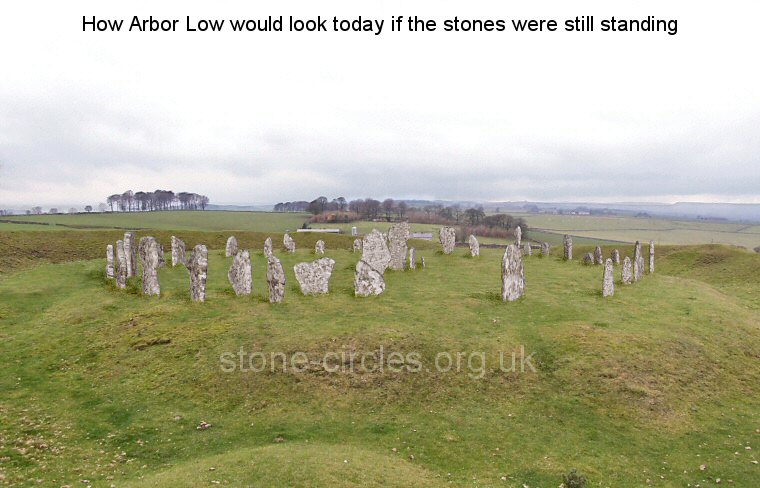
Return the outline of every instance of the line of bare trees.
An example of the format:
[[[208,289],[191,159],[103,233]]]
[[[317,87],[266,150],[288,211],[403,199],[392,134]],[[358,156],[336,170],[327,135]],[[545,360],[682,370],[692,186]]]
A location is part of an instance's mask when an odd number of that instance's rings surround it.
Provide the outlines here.
[[[135,211],[178,210],[205,210],[209,202],[209,198],[207,196],[194,193],[184,192],[175,193],[170,190],[157,190],[150,192],[135,191],[129,190],[121,194],[116,194],[110,195],[107,199],[107,203],[112,211],[130,212]]]

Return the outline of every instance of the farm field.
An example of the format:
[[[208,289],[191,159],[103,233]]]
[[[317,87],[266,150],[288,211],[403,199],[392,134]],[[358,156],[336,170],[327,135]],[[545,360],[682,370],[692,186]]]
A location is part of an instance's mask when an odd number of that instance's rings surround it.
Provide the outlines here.
[[[35,486],[208,486],[217,483],[235,486],[440,486],[559,486],[562,474],[575,467],[595,486],[705,486],[718,478],[737,486],[756,486],[760,475],[760,351],[760,254],[718,245],[657,247],[656,273],[624,288],[617,266],[615,297],[601,298],[602,267],[580,265],[578,257],[593,248],[575,245],[575,261],[565,262],[558,255],[525,258],[526,296],[513,304],[500,302],[501,249],[482,249],[480,258],[471,258],[465,248],[443,256],[437,244],[414,242],[428,266],[412,271],[386,273],[387,291],[378,297],[353,297],[353,271],[360,254],[350,252],[350,236],[293,234],[300,249],[293,255],[282,251],[282,233],[247,231],[236,233],[241,249],[252,249],[253,294],[236,298],[225,276],[232,258],[224,258],[225,231],[151,231],[168,251],[172,234],[210,245],[207,303],[191,303],[185,268],[160,268],[161,298],[142,298],[138,278],[130,278],[127,290],[117,290],[105,276],[104,245],[122,235],[119,231],[0,232],[0,246],[13,257],[0,259],[0,427],[0,483]],[[297,262],[314,260],[313,242],[323,237],[336,264],[328,296],[303,297],[292,270]],[[270,234],[287,277],[285,302],[274,305],[267,303],[266,261],[260,246]],[[632,257],[632,245],[603,246],[605,257],[615,248]],[[305,367],[292,366],[298,352],[309,358]],[[369,353],[365,369],[358,359]]]

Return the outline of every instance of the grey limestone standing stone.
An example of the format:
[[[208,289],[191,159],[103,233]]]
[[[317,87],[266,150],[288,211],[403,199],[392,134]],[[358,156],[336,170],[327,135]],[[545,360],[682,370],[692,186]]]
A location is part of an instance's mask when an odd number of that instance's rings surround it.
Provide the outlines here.
[[[116,286],[122,289],[126,288],[127,274],[127,257],[124,248],[123,241],[117,239],[115,250],[114,273],[115,282]]]
[[[357,227],[353,226],[351,231],[351,235],[354,236],[358,236]]]
[[[180,239],[172,235],[172,268],[179,264],[186,265],[186,246],[184,242]]]
[[[548,242],[543,242],[541,245],[541,256],[548,256],[550,253],[550,246]]]
[[[505,253],[502,259],[502,284],[501,293],[502,301],[514,301],[523,296],[525,284],[524,271],[520,249],[516,244],[512,244],[506,247]]]
[[[238,252],[235,256],[228,272],[228,278],[237,296],[246,295],[251,294],[252,286],[252,270],[249,251],[245,250]]]
[[[361,296],[380,295],[385,289],[384,274],[375,269],[368,263],[361,259],[356,265],[355,280],[354,286],[355,288],[355,296]]]
[[[518,248],[520,248],[522,243],[521,240],[522,236],[522,232],[521,227],[517,226],[513,232],[515,237],[515,243]]]
[[[190,280],[190,284],[191,300],[198,302],[205,302],[207,274],[208,276],[208,251],[205,245],[197,244],[188,258],[186,266]]]
[[[524,255],[528,256],[532,256],[532,248],[530,244],[526,242],[523,246],[524,251]]]
[[[329,292],[329,281],[335,265],[335,261],[329,258],[325,257],[316,260],[311,263],[302,262],[294,265],[295,276],[299,283],[301,290],[304,295],[313,294],[324,294]]]
[[[421,264],[423,268],[426,267],[425,259],[424,256],[421,256]]]
[[[636,241],[635,245],[633,263],[633,282],[635,283],[642,278],[644,270],[644,264],[641,245],[639,241]]]
[[[295,243],[291,237],[286,233],[283,240],[285,248],[286,248],[287,252],[291,252],[291,253],[296,251],[296,247]]]
[[[125,232],[123,244],[127,262],[127,277],[137,276],[138,272],[137,260],[138,250],[135,234],[132,232]]]
[[[473,257],[479,256],[479,243],[477,239],[474,235],[470,235],[469,240],[469,246],[472,258]]]
[[[623,284],[632,284],[632,264],[630,258],[626,256],[624,259],[622,267],[621,276]]]
[[[139,249],[139,253],[142,270],[142,294],[149,296],[160,296],[160,285],[157,274],[163,258],[163,250],[158,242],[152,236],[146,236],[140,238]]]
[[[316,243],[315,248],[315,254],[320,254],[318,253],[324,254],[325,252],[325,245],[323,241],[319,239]]]
[[[620,264],[620,254],[618,250],[616,248],[614,251],[613,249],[612,256],[613,264]]]
[[[107,247],[106,256],[107,254],[106,277],[110,279],[114,278],[114,247],[110,243]]]
[[[408,251],[407,242],[410,237],[410,228],[408,222],[401,222],[392,225],[388,232],[389,249],[391,257],[389,267],[393,270],[403,271],[406,266],[407,253]]]
[[[273,244],[270,236],[265,240],[264,247],[264,253],[268,260],[273,254]]]
[[[357,250],[360,252],[362,252],[362,240],[360,239],[355,239],[353,243],[353,250],[354,254]]]
[[[444,254],[450,254],[454,250],[455,244],[455,232],[454,228],[450,227],[442,227],[439,231],[439,240],[443,246],[443,250]]]
[[[369,234],[364,235],[362,246],[362,259],[373,269],[384,275],[385,271],[390,263],[391,259],[391,255],[383,235],[378,230],[374,229]]]
[[[652,274],[654,273],[654,242],[650,240],[649,251],[649,273]]]
[[[279,259],[270,253],[268,256],[267,278],[269,293],[269,299],[270,303],[282,302],[284,299],[286,278],[285,277],[284,270]]]
[[[603,258],[602,250],[601,250],[600,246],[596,246],[595,250],[594,251],[594,264],[597,265],[601,265],[604,263]]]
[[[603,297],[614,296],[614,273],[612,259],[608,258],[605,262],[604,266],[603,283]]]
[[[566,234],[563,237],[563,243],[564,247],[563,258],[567,260],[572,260],[572,246],[573,248],[572,237]]]
[[[409,250],[409,265],[410,269],[416,269],[416,250],[413,246]]]
[[[235,236],[230,236],[227,241],[225,251],[225,257],[233,257],[237,255],[238,251],[238,244]]]
[[[583,260],[583,264],[586,265],[592,265],[594,262],[594,257],[592,253],[585,253]]]

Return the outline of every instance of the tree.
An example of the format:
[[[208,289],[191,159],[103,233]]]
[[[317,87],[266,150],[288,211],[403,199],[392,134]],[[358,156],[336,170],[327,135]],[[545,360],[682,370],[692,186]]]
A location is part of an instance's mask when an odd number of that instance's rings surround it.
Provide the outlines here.
[[[463,212],[460,205],[456,205],[452,206],[452,215],[454,219],[455,219],[457,224],[459,224],[461,219],[463,216]]]
[[[33,214],[37,215],[42,214],[42,207],[40,206],[36,206],[31,209]]]
[[[119,202],[120,204],[121,195],[117,194],[114,194],[107,197],[107,204],[112,207],[111,208],[111,212],[115,211],[114,204],[118,208]]]
[[[336,200],[339,206],[339,210],[341,211],[345,211],[347,206],[347,202],[345,198],[341,196],[342,197],[338,197]]]
[[[396,208],[399,218],[403,218],[405,213],[408,209],[408,205],[404,201],[400,201],[397,205]]]
[[[389,198],[386,198],[382,203],[382,209],[385,213],[386,218],[390,223],[391,219],[391,216],[394,209],[394,205],[395,203],[393,199]]]
[[[209,197],[208,197],[204,195],[200,195],[199,204],[202,210],[205,210],[209,202]]]
[[[465,211],[465,216],[471,226],[475,226],[479,224],[481,220],[486,216],[482,207],[477,208],[470,208]]]
[[[92,211],[93,209],[94,208],[90,205],[86,205],[84,208],[87,213],[88,211],[88,213]]]
[[[73,207],[71,207],[68,211],[69,214],[75,214],[77,213],[77,209]]]
[[[108,207],[105,203],[100,203],[99,206],[99,211],[102,213],[106,212]]]
[[[50,214],[55,214],[59,213],[57,208],[50,208],[48,212]]]

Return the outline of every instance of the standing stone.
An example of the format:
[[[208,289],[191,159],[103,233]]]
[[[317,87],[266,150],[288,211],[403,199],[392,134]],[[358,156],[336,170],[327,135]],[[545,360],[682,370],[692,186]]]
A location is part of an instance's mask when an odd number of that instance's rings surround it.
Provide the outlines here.
[[[271,253],[268,257],[267,275],[267,279],[269,291],[269,299],[270,303],[282,302],[284,298],[286,281],[285,277],[284,270],[279,259],[272,254]]]
[[[191,299],[196,302],[205,302],[207,274],[208,276],[208,252],[206,246],[198,244],[188,258],[186,266],[190,279],[190,285]]]
[[[451,227],[442,227],[439,231],[439,240],[443,246],[443,250],[444,254],[449,254],[454,251],[455,243],[455,229]]]
[[[523,246],[524,251],[524,255],[528,256],[532,256],[532,248],[530,244],[526,242]]]
[[[633,262],[633,282],[636,283],[643,275],[644,268],[644,264],[640,242],[636,240],[635,246]]]
[[[228,278],[237,296],[246,295],[251,294],[252,288],[252,270],[249,251],[245,250],[237,253],[234,258],[231,266],[228,272]]]
[[[273,254],[273,244],[270,236],[265,240],[264,247],[264,253],[268,260]]]
[[[226,244],[225,257],[233,257],[237,255],[238,251],[238,245],[235,236],[230,236]]]
[[[137,276],[138,272],[137,260],[138,250],[135,234],[132,232],[125,232],[123,244],[127,262],[127,277]]]
[[[416,250],[413,246],[409,250],[409,265],[410,269],[416,269]]]
[[[410,237],[410,228],[408,222],[401,222],[392,225],[388,232],[389,249],[391,257],[389,266],[391,270],[403,271],[406,265],[407,253],[408,251],[407,242]]]
[[[612,252],[612,256],[613,264],[620,264],[620,254],[618,250],[616,249]]]
[[[383,235],[378,230],[374,229],[369,234],[364,235],[362,246],[362,260],[366,262],[371,268],[377,271],[383,276],[385,272],[391,260],[391,255]]]
[[[373,268],[368,263],[361,259],[356,265],[355,280],[354,286],[355,288],[355,296],[361,296],[380,295],[385,289],[384,274]]]
[[[286,233],[283,240],[286,250],[291,253],[296,251],[296,247],[295,243],[291,237]]]
[[[502,301],[514,301],[523,296],[525,287],[524,270],[519,247],[515,244],[510,244],[506,249],[502,261],[502,287],[501,291]]]
[[[301,262],[294,266],[295,274],[300,286],[301,290],[304,295],[313,294],[325,294],[329,292],[329,281],[335,265],[335,260],[325,257],[316,260],[311,263]]]
[[[564,247],[563,258],[566,260],[572,260],[572,239],[570,235],[565,234],[563,237],[563,243]]]
[[[626,256],[623,262],[622,271],[621,275],[623,284],[632,284],[632,266],[630,258]]]
[[[584,265],[592,265],[594,262],[594,257],[592,253],[585,253],[583,260]]]
[[[608,258],[605,262],[604,266],[603,283],[603,297],[614,296],[614,273],[612,259]]]
[[[515,243],[518,248],[519,249],[521,245],[521,241],[522,233],[521,227],[517,226],[513,232],[515,237]]]
[[[474,235],[470,235],[469,240],[469,245],[472,258],[473,257],[479,256],[479,243],[477,239]]]
[[[594,251],[594,264],[597,265],[601,265],[604,263],[603,258],[602,250],[601,250],[600,246],[596,246],[595,250]]]
[[[421,256],[421,263],[423,268],[426,267],[425,259],[424,256]]]
[[[106,273],[106,277],[110,279],[114,278],[114,247],[110,243],[107,247],[107,258]]]
[[[544,241],[541,245],[541,256],[548,256],[550,253],[550,247],[549,243],[545,242]]]
[[[180,239],[172,235],[172,268],[179,264],[186,265],[186,246],[184,242]]]
[[[124,248],[123,241],[117,240],[115,248],[116,252],[114,264],[114,277],[116,286],[122,289],[126,288],[127,274],[127,257]]]
[[[649,273],[652,274],[654,273],[654,243],[651,239],[650,241],[649,250]]]
[[[140,238],[139,249],[139,253],[142,270],[142,294],[149,296],[155,295],[160,297],[160,284],[158,279],[157,272],[160,266],[163,253],[163,250],[157,241],[152,236],[146,236]]]
[[[315,248],[315,254],[320,254],[318,253],[324,254],[325,252],[325,245],[323,241],[319,239],[316,243]]]
[[[351,230],[351,235],[353,236],[358,236],[357,227],[353,226]]]
[[[355,239],[353,243],[353,250],[354,254],[357,250],[360,252],[362,252],[362,240],[360,239]]]

